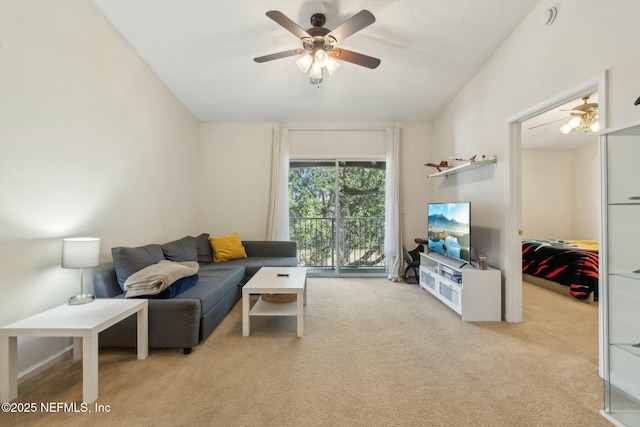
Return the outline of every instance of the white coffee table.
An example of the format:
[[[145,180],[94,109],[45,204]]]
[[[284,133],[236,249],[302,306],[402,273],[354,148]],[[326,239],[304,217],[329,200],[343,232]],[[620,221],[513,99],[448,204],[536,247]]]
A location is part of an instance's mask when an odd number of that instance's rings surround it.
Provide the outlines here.
[[[41,336],[74,337],[73,357],[83,359],[83,402],[90,403],[98,399],[98,333],[137,312],[137,359],[145,359],[148,355],[148,301],[144,299],[127,300],[119,299],[97,299],[90,303],[79,305],[63,305],[35,315],[0,328],[0,399],[4,404],[18,397],[17,376],[17,336]]]
[[[243,336],[248,336],[250,332],[250,316],[297,316],[297,336],[302,338],[304,316],[303,307],[307,302],[306,279],[306,267],[263,267],[242,287],[243,311]],[[250,306],[250,294],[297,294],[296,301],[285,303],[268,303],[259,298],[251,309]],[[277,274],[283,274],[288,276],[281,276]]]

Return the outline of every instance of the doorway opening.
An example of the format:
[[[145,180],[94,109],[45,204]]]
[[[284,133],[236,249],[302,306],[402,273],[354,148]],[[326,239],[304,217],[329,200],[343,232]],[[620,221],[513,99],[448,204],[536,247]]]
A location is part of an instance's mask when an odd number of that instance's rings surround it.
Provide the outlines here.
[[[507,120],[507,128],[508,132],[506,152],[507,156],[506,191],[506,206],[507,204],[505,243],[506,247],[505,274],[505,319],[510,322],[522,322],[522,239],[524,234],[522,220],[522,124],[526,121],[588,94],[598,93],[598,116],[600,129],[606,128],[607,116],[606,104],[607,96],[606,89],[607,73],[604,71],[578,86]],[[599,350],[600,370],[601,374],[603,357],[602,304],[599,308]]]

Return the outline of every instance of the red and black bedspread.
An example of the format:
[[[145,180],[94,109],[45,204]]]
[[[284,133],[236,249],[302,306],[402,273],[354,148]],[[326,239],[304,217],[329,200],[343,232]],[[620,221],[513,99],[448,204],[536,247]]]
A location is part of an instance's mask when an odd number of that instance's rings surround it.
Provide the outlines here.
[[[577,299],[587,299],[590,293],[594,292],[594,299],[597,300],[598,280],[598,265],[599,259],[598,242],[589,240],[523,240],[522,247],[522,272],[537,277],[552,281],[570,287],[570,294]]]

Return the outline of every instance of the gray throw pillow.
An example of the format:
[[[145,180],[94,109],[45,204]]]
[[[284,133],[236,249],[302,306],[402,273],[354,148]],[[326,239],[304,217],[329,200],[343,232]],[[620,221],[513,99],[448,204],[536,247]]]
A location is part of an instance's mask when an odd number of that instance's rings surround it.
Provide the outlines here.
[[[197,250],[198,262],[206,264],[209,263],[213,263],[213,252],[211,244],[209,239],[210,235],[208,233],[204,233],[196,237],[195,236]]]
[[[124,291],[124,284],[127,278],[134,273],[160,261],[166,259],[161,246],[157,244],[150,244],[145,246],[132,248],[126,247],[118,247],[112,248],[112,254],[117,280],[122,290]]]
[[[186,237],[170,242],[166,243],[162,245],[162,250],[166,259],[176,262],[184,262],[189,261],[198,262],[198,256],[195,237],[187,236]]]

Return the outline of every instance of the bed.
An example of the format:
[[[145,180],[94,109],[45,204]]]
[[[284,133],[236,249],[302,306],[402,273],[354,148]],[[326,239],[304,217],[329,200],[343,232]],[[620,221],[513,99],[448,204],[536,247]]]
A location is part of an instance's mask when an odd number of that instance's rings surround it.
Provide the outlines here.
[[[534,240],[528,239],[522,241],[522,266],[523,280],[572,297],[587,302],[598,301],[598,280],[599,252],[598,241],[590,240]]]

